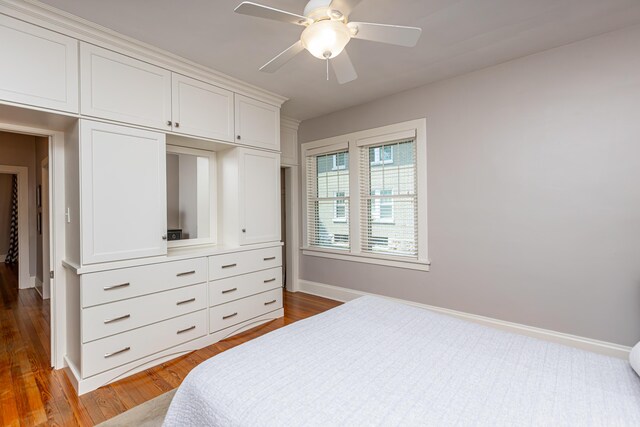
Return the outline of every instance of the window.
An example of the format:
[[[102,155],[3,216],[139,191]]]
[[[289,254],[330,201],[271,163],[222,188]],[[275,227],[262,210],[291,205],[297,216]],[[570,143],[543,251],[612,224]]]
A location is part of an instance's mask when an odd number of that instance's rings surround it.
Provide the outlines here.
[[[423,270],[428,270],[426,216],[426,121],[423,119],[304,144],[304,173],[306,177],[306,217],[303,254]]]
[[[388,146],[384,146],[372,148],[373,154],[371,157],[371,165],[377,165],[393,163],[393,146],[386,145]]]
[[[332,156],[332,170],[336,170],[345,169],[347,168],[348,158],[348,153],[337,153],[333,155]]]
[[[334,222],[344,222],[346,219],[346,207],[344,198],[345,196],[345,191],[340,191],[335,193],[336,198],[334,202]]]
[[[360,147],[360,192],[361,204],[361,251],[366,253],[394,255],[417,259],[418,254],[417,213],[416,147],[415,138],[411,138],[381,145],[367,146]],[[396,153],[396,160],[393,164],[376,161],[378,153],[390,153]],[[391,188],[396,189],[395,193]]]
[[[383,189],[381,190],[372,190],[373,202],[371,217],[372,221],[378,222],[382,222],[393,223],[393,198],[383,198],[378,196],[393,195],[393,191],[388,189]]]
[[[349,154],[346,150],[334,153],[307,156],[306,168],[307,172],[307,237],[308,245],[315,247],[343,250],[348,250],[350,246],[349,213],[349,173],[348,162]]]

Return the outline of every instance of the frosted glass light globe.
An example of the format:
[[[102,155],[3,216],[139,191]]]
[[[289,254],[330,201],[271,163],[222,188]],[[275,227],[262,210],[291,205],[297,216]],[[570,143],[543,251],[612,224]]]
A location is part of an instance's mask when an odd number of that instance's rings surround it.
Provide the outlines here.
[[[301,40],[304,47],[314,56],[320,59],[328,59],[333,58],[342,52],[346,45],[350,41],[351,34],[347,26],[341,21],[326,20],[316,22],[308,26],[303,32],[301,36]]]

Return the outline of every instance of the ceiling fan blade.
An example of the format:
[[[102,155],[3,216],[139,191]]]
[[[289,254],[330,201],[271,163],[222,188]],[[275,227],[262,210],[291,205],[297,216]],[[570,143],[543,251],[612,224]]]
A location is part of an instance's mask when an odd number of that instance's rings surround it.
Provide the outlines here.
[[[276,71],[284,65],[304,49],[301,41],[299,41],[294,44],[279,54],[264,65],[259,69],[260,71],[272,73]]]
[[[414,47],[417,43],[422,31],[421,28],[372,23],[356,22],[349,22],[347,26],[352,30],[353,38],[403,46],[408,47]]]
[[[330,5],[329,8],[333,10],[339,10],[343,15],[348,16],[351,12],[362,0],[333,0]]]
[[[330,60],[333,69],[335,73],[337,79],[340,84],[344,84],[354,80],[357,78],[357,74],[351,61],[345,49],[338,56]]]
[[[251,2],[243,2],[235,8],[234,12],[241,14],[273,20],[305,26],[311,23],[311,20],[301,15],[296,14]]]

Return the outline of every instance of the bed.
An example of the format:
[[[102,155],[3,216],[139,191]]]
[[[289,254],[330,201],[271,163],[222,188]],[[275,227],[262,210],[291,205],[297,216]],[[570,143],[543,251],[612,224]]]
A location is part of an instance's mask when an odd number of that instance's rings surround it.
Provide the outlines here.
[[[626,361],[491,328],[380,298],[367,296],[277,330],[222,353],[196,367],[187,377],[176,393],[165,419],[165,426],[239,426],[480,425],[640,425],[640,379]]]

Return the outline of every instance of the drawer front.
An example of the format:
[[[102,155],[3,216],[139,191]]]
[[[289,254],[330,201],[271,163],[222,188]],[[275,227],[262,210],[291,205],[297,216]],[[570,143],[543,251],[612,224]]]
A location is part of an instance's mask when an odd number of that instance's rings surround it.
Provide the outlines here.
[[[214,306],[247,297],[255,294],[282,287],[282,267],[275,268],[214,281],[209,283],[209,305]]]
[[[84,343],[137,328],[143,326],[196,311],[206,308],[207,291],[205,283],[199,284],[115,302],[82,309],[82,335]]]
[[[196,312],[109,337],[82,345],[82,377],[86,378],[172,347],[206,335],[206,309]]]
[[[82,306],[87,307],[135,297],[143,295],[195,284],[206,282],[207,274],[206,258],[193,259],[149,265],[81,275],[81,292]]]
[[[283,306],[281,289],[275,289],[225,304],[216,306],[210,309],[210,333],[218,331],[280,308]]]
[[[209,280],[215,280],[219,279],[282,266],[281,253],[282,247],[276,247],[247,251],[213,256],[209,257]]]

